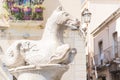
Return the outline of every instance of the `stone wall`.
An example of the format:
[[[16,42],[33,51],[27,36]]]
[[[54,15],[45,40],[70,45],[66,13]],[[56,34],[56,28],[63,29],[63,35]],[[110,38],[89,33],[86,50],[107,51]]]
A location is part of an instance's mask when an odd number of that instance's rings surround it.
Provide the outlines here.
[[[64,75],[62,79],[63,80],[67,80],[65,79],[70,80],[86,80],[86,58],[85,51],[84,42],[80,35],[79,36],[79,32],[78,31],[74,31],[68,30],[67,32],[66,30],[65,38],[65,42],[70,44],[72,48],[73,47],[77,49],[77,55],[75,57],[74,61],[70,64],[70,68]]]

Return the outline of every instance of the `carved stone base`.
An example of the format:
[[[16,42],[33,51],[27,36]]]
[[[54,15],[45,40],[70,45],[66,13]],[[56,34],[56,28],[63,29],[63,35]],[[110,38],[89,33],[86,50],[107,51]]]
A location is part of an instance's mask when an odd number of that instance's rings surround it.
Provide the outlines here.
[[[62,76],[64,73],[65,72],[67,71],[69,67],[66,65],[52,64],[45,64],[41,65],[37,67],[33,65],[28,66],[24,66],[12,69],[8,70],[18,79],[16,80],[60,80]]]

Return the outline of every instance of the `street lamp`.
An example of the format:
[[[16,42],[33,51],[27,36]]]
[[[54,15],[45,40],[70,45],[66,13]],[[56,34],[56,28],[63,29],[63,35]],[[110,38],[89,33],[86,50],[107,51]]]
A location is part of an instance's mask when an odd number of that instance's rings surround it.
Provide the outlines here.
[[[88,28],[87,30],[88,27],[88,23],[89,24],[91,19],[91,15],[90,11],[86,8],[85,8],[82,13],[81,16],[81,23],[82,21],[81,31],[83,35],[83,36],[85,40],[88,30],[87,32]]]
[[[84,35],[86,49],[86,52],[88,55],[87,59],[88,57],[88,66],[87,64],[88,68],[88,78],[87,76],[88,80],[91,80],[92,79],[91,74],[91,69],[92,67],[90,63],[91,63],[91,53],[89,53],[89,47],[88,42],[89,44],[89,37],[90,39],[89,35],[90,33],[88,29],[88,25],[90,22],[91,18],[91,14],[89,10],[85,8],[82,13],[81,15],[81,19],[84,25],[84,28],[82,29],[84,32],[83,37]]]
[[[81,15],[82,19],[83,22],[88,24],[89,23],[90,23],[91,18],[91,14],[88,9],[85,8],[82,13],[82,17]]]

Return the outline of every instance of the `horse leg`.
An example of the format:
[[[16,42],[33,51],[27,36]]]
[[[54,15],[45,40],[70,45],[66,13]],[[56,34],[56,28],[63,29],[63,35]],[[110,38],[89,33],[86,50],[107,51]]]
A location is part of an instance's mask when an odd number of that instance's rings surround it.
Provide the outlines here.
[[[70,46],[68,44],[64,44],[60,46],[59,46],[56,51],[55,54],[56,55],[51,56],[49,63],[54,63],[55,64],[60,63],[65,60],[68,56],[69,53],[68,53],[70,49]]]

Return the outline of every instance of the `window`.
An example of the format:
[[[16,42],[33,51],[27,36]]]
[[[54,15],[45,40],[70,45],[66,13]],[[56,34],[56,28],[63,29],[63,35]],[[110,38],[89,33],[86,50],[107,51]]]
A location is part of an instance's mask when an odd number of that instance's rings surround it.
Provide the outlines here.
[[[114,33],[113,34],[113,56],[118,57],[118,43],[117,36],[117,32],[116,32]]]
[[[98,44],[99,50],[99,54],[100,58],[99,56],[100,62],[100,64],[103,65],[103,60],[104,56],[103,51],[103,42],[101,40]]]

